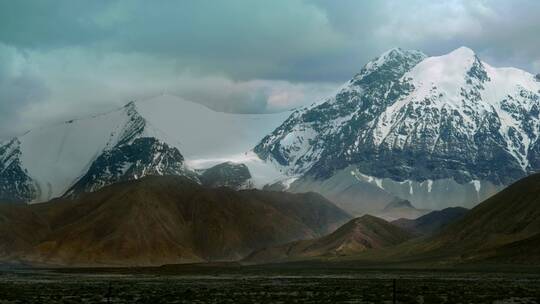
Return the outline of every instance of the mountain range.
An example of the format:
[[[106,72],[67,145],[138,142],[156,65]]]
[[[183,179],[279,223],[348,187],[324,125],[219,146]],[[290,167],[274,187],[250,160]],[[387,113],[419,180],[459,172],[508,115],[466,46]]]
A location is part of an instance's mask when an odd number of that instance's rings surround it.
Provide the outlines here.
[[[0,209],[0,262],[36,265],[87,266],[150,266],[170,264],[237,260],[260,248],[296,240],[318,237],[329,233],[350,219],[349,215],[318,194],[313,193],[297,194],[251,190],[238,191],[228,188],[212,188],[201,186],[188,178],[176,176],[149,176],[136,180],[116,183],[90,193],[84,193],[75,199],[63,198],[40,204],[1,204]]]
[[[238,189],[261,188],[299,193],[312,191],[320,193],[354,216],[372,214],[395,220],[401,215],[384,213],[391,202],[408,201],[410,218],[435,210],[456,206],[471,208],[515,181],[540,169],[540,83],[534,75],[515,68],[496,68],[483,61],[470,49],[463,47],[444,55],[430,57],[419,51],[391,49],[368,63],[332,96],[294,111],[274,114],[237,114],[221,113],[171,95],[158,96],[148,100],[132,102],[108,112],[42,127],[0,143],[0,202],[42,202],[59,197],[76,197],[114,183],[132,180],[151,175],[181,175],[201,185],[218,187],[226,186]]]
[[[37,266],[151,266],[169,264],[233,261],[249,264],[284,262],[306,262],[345,263],[357,265],[398,265],[419,267],[497,264],[526,264],[537,265],[540,261],[540,174],[534,174],[520,180],[468,211],[461,208],[450,208],[432,212],[413,221],[401,220],[392,222],[370,215],[354,218],[317,193],[297,194],[277,191],[247,190],[235,190],[228,187],[205,187],[183,176],[150,176],[106,186],[96,191],[39,204],[0,204],[0,263]]]

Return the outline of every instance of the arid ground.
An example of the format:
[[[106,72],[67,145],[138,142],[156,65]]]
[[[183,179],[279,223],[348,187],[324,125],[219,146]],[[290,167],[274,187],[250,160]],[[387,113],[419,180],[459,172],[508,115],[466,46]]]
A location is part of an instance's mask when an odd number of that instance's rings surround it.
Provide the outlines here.
[[[52,270],[4,270],[0,276],[0,303],[299,303],[394,303],[394,279],[395,281],[395,303],[540,303],[540,273],[523,273],[518,270],[504,273],[484,271],[414,270],[306,269],[293,268],[289,269],[267,268],[234,268],[206,267],[201,271],[187,267],[154,269]]]

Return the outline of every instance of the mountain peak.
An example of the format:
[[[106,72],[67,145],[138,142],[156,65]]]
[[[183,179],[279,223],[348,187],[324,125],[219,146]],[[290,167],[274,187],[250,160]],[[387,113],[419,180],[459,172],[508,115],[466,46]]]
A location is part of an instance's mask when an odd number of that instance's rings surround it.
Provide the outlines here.
[[[456,49],[449,53],[447,54],[450,55],[458,56],[469,57],[476,56],[475,52],[471,49],[467,47],[463,46]]]
[[[378,58],[388,58],[393,57],[400,56],[404,55],[406,51],[401,48],[397,47],[394,47],[382,53]]]
[[[400,47],[395,47],[388,50],[379,56],[380,57],[386,58],[400,56],[408,56],[412,54],[425,54],[422,52],[417,50],[409,49],[404,49]]]
[[[445,61],[451,64],[457,64],[462,63],[468,66],[472,63],[476,61],[481,61],[473,50],[465,46],[463,46],[456,49],[445,55],[440,56],[434,58],[443,58],[448,59]]]
[[[412,58],[419,58],[417,57],[423,58],[428,57],[423,52],[416,50],[410,50],[404,49],[397,47],[388,50],[369,62],[366,66],[379,67],[383,65],[388,61],[393,59],[402,60]]]
[[[125,108],[134,108],[135,106],[135,101],[131,100],[133,101],[130,101],[123,106]]]
[[[395,200],[390,202],[390,203],[385,206],[384,210],[388,211],[396,208],[410,208],[414,209],[414,207],[411,203],[410,201],[401,199],[395,199]]]
[[[351,81],[352,84],[357,85],[368,85],[374,81],[380,81],[381,79],[396,79],[401,77],[405,72],[409,70],[427,57],[424,53],[416,50],[405,50],[401,48],[392,48],[374,59],[367,63],[355,77]]]

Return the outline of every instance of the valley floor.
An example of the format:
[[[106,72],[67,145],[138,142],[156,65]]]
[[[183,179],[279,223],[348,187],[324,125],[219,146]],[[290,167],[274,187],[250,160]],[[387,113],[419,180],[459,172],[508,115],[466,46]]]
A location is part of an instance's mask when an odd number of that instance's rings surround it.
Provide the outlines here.
[[[376,270],[344,269],[256,267],[174,267],[143,269],[7,270],[0,273],[0,303],[393,303],[393,283],[395,279],[396,303],[540,303],[540,272],[534,273],[475,271]]]

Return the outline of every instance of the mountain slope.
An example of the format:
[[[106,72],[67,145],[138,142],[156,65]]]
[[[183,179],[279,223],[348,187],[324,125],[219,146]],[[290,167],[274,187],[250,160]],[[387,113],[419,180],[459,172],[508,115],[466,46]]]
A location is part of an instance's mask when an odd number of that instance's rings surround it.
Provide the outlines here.
[[[518,181],[485,201],[433,234],[390,246],[376,248],[376,250],[353,250],[340,254],[321,254],[317,250],[313,255],[310,247],[312,241],[301,241],[260,251],[253,255],[253,262],[263,262],[279,260],[316,258],[336,262],[359,263],[363,265],[384,265],[389,263],[417,267],[449,266],[459,264],[525,264],[538,265],[540,261],[540,195],[540,174],[533,174]],[[426,215],[420,222],[449,213],[462,213],[461,209],[450,209]],[[407,230],[394,226],[401,231]],[[338,231],[329,235],[335,235]]]
[[[15,255],[21,258],[24,258],[24,253],[30,251],[33,245],[50,233],[50,229],[47,221],[31,210],[25,204],[0,204],[0,256],[11,256]]]
[[[454,246],[458,240],[461,248],[472,248],[476,250],[496,247],[528,238],[540,233],[540,174],[534,174],[520,180],[494,196],[490,198],[468,212],[465,217],[450,226],[437,236],[436,241],[443,246]]]
[[[420,239],[369,255],[350,257],[353,259],[389,262],[425,261],[429,263],[445,264],[485,262],[540,264],[540,243],[537,242],[540,237],[540,174],[534,174],[516,182],[497,194],[483,202],[468,212],[460,219],[450,224],[431,237]]]
[[[391,222],[391,223],[417,235],[430,235],[436,233],[449,224],[462,218],[468,211],[468,209],[460,207],[450,207],[442,210],[433,211],[415,219],[410,219],[402,218]]]
[[[393,49],[368,64],[335,95],[319,103],[297,110],[279,127],[263,139],[254,149],[260,157],[277,165],[290,174],[324,181],[343,170],[356,171],[367,180],[376,181],[381,188],[411,202],[420,208],[437,209],[457,204],[466,206],[467,202],[477,203],[514,181],[540,169],[539,115],[540,85],[532,74],[513,68],[495,68],[480,60],[470,49],[460,48],[448,54],[436,57],[428,57],[416,51]],[[460,202],[450,201],[457,196]]]
[[[145,101],[131,102],[123,107],[106,113],[73,120],[33,130],[0,145],[0,201],[11,201],[40,202],[64,195],[68,190],[93,190],[115,181],[138,178],[147,174],[179,174],[193,176],[189,167],[204,168],[229,160],[255,166],[251,171],[255,182],[260,183],[273,179],[280,173],[270,166],[266,166],[255,156],[247,152],[264,135],[282,122],[287,113],[273,114],[232,114],[216,112],[201,105],[189,102],[175,96],[163,95]],[[140,147],[144,140],[151,141],[152,147]]]
[[[319,236],[349,219],[348,215],[321,197],[314,199],[308,196],[285,193],[267,193],[256,190],[239,192],[225,188],[214,189],[203,187],[186,178],[177,176],[152,176],[133,181],[117,183],[94,192],[83,194],[76,200],[60,199],[46,203],[20,206],[24,211],[44,220],[47,233],[43,235],[35,235],[34,231],[27,231],[23,236],[32,237],[21,247],[23,252],[8,252],[0,257],[2,261],[20,261],[33,264],[50,264],[72,266],[88,266],[111,265],[138,266],[193,262],[236,260],[259,248],[299,239]],[[14,219],[15,232],[20,228]]]
[[[367,250],[387,247],[401,243],[411,238],[412,234],[379,218],[368,215],[363,216],[352,220],[342,226],[334,232],[324,237],[308,240],[303,240],[290,243],[284,245],[267,248],[257,251],[248,256],[244,261],[253,263],[282,261],[287,260],[303,259],[316,257],[345,256],[362,252]]]
[[[354,216],[361,216],[365,214],[377,214],[381,212],[387,204],[399,198],[374,184],[360,180],[354,175],[346,170],[338,172],[328,179],[321,180],[310,177],[305,177],[294,179],[284,190],[296,193],[311,191],[320,193]]]

